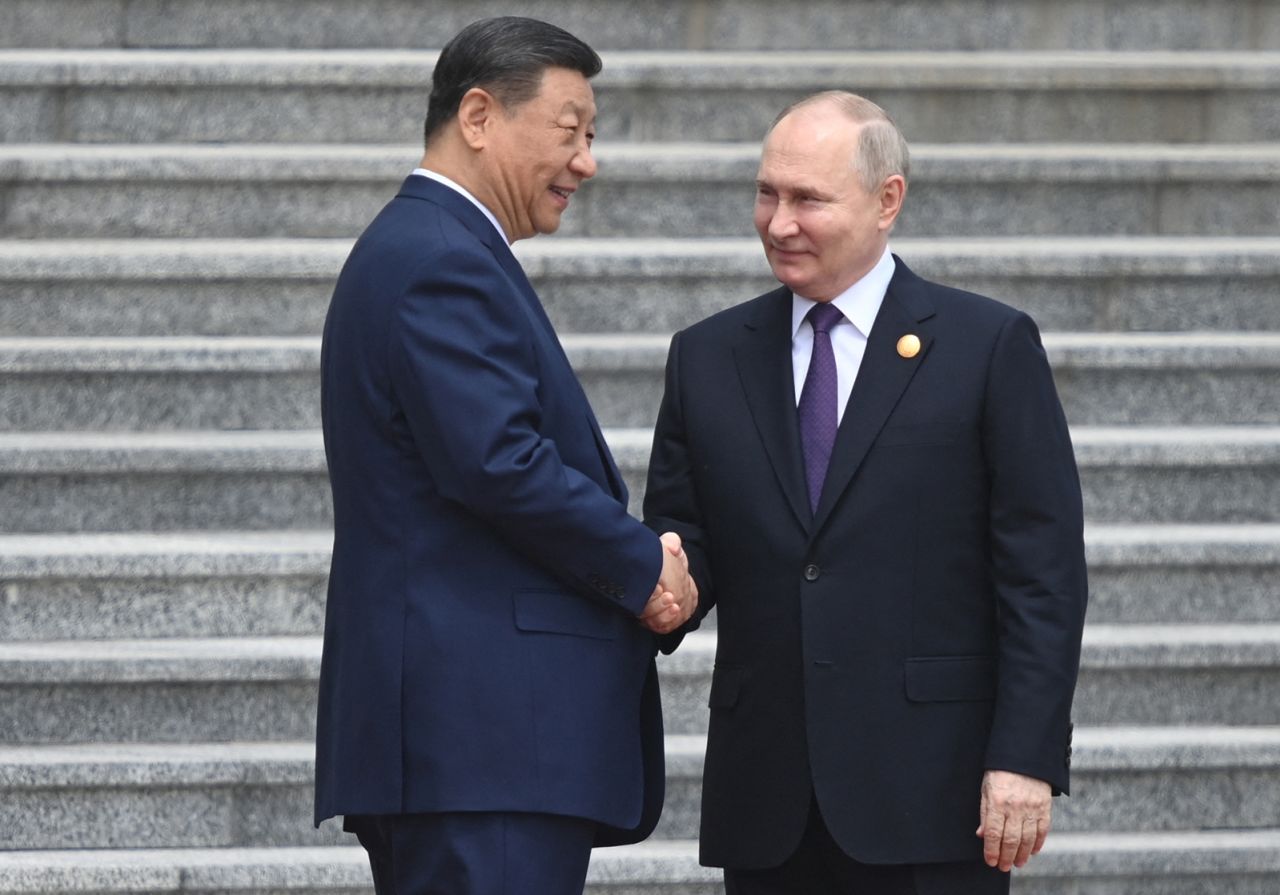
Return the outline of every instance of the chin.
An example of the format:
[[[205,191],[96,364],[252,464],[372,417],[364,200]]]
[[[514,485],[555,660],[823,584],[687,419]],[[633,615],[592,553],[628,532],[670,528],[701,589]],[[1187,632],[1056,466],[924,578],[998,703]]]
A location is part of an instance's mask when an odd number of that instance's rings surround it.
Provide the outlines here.
[[[534,223],[537,234],[549,235],[557,232],[561,225],[561,217],[558,215]]]
[[[806,278],[790,274],[784,269],[773,268],[773,273],[775,277],[779,282],[793,291],[802,295],[806,294],[805,287],[810,284]]]

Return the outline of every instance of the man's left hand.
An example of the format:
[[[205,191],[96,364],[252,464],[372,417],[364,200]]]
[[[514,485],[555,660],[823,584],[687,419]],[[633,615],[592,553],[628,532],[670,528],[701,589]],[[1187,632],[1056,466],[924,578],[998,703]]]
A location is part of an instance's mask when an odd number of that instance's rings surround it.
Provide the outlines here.
[[[1050,784],[1040,780],[1007,771],[989,770],[984,774],[981,790],[980,824],[976,832],[984,841],[984,859],[987,864],[1006,872],[1013,867],[1023,867],[1032,855],[1039,853],[1045,842],[1051,825],[1052,796]]]

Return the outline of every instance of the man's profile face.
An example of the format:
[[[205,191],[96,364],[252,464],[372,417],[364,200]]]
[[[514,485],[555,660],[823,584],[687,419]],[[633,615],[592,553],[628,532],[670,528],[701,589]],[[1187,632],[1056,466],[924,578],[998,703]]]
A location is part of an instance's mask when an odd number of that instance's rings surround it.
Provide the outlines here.
[[[494,189],[508,226],[508,237],[513,241],[556,230],[577,186],[597,172],[591,152],[596,112],[592,89],[587,79],[577,71],[561,68],[546,69],[538,95],[501,116],[490,148]]]
[[[882,224],[880,191],[867,192],[854,169],[860,126],[832,107],[821,104],[793,111],[775,126],[765,141],[757,177],[754,222],[775,277],[798,295],[823,302],[836,297],[870,270],[880,258],[887,244],[888,224]]]

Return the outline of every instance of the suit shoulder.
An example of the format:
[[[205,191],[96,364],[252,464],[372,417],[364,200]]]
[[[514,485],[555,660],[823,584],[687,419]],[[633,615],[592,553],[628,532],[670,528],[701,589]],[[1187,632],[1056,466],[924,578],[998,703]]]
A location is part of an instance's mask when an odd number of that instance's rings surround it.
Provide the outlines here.
[[[984,329],[999,330],[1016,320],[1035,323],[1027,313],[1003,301],[984,295],[954,287],[929,281],[916,277],[912,287],[931,304],[933,312],[952,323]]]
[[[687,336],[694,339],[715,338],[734,332],[757,319],[768,307],[777,303],[790,300],[790,294],[786,287],[782,287],[717,312],[690,326],[681,332],[682,337]]]
[[[499,265],[491,250],[461,222],[435,204],[411,198],[398,197],[386,205],[359,237],[348,256],[339,277],[339,288],[351,283],[377,284],[390,293],[397,294],[414,281],[427,281],[499,270]]]

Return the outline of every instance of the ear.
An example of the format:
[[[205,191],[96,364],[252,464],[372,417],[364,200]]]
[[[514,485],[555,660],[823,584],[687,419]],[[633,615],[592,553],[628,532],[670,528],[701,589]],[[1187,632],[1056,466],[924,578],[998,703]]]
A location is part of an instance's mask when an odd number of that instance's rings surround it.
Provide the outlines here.
[[[500,111],[499,104],[494,96],[480,87],[473,87],[464,94],[458,108],[457,119],[464,142],[473,149],[482,149],[488,141],[493,121]]]
[[[906,194],[907,186],[905,179],[900,175],[895,174],[887,178],[881,186],[879,192],[880,211],[879,216],[879,228],[885,232],[891,229],[901,211]]]

